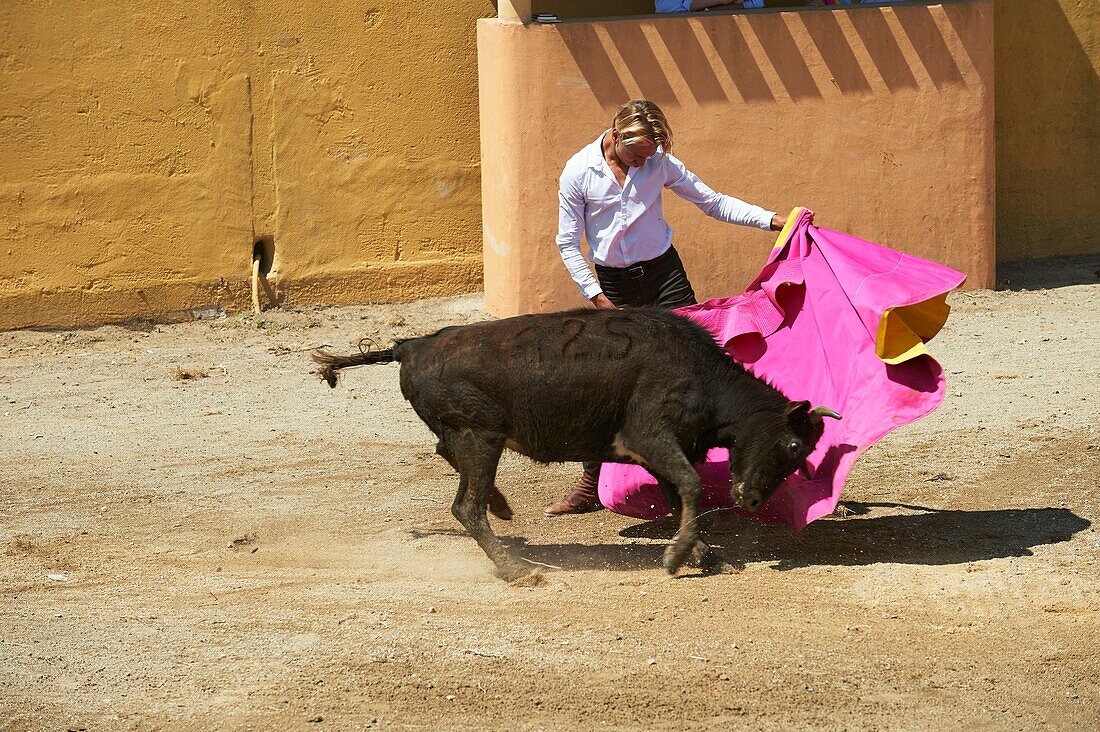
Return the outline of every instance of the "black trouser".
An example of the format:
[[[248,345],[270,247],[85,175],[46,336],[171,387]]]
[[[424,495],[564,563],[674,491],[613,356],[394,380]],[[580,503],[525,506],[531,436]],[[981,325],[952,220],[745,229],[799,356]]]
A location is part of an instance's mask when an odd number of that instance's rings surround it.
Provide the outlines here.
[[[649,306],[675,308],[696,304],[696,297],[680,258],[675,249],[671,246],[665,253],[656,258],[624,268],[615,268],[596,266],[596,273],[604,293],[613,304],[622,308]],[[586,473],[598,475],[601,463],[597,461],[583,463]]]
[[[618,307],[658,306],[672,308],[696,304],[697,300],[680,258],[675,249],[671,246],[665,253],[654,259],[623,268],[613,268],[596,265],[596,273],[604,293],[612,303]]]

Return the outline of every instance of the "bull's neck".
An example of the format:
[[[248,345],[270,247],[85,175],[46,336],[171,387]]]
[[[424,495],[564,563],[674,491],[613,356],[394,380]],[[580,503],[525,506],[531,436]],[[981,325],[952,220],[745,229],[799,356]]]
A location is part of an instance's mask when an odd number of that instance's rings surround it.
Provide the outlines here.
[[[751,373],[739,364],[731,363],[731,367],[726,374],[726,388],[722,389],[719,398],[722,416],[732,422],[739,421],[757,412],[783,410],[787,407],[789,400],[782,392]]]

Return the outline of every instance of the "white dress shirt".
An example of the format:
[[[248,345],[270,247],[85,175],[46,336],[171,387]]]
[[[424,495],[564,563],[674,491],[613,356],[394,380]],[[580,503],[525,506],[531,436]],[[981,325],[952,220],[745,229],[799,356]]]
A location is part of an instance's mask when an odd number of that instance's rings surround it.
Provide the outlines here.
[[[682,162],[660,148],[641,166],[628,169],[625,183],[621,188],[604,157],[602,143],[605,132],[567,161],[559,182],[559,220],[556,241],[566,267],[585,298],[590,300],[603,290],[587,265],[580,246],[582,231],[588,243],[591,260],[598,265],[618,268],[653,259],[665,253],[672,244],[672,230],[664,218],[661,194],[666,187],[698,207],[709,216],[725,222],[769,230],[775,213],[714,191],[686,169]]]

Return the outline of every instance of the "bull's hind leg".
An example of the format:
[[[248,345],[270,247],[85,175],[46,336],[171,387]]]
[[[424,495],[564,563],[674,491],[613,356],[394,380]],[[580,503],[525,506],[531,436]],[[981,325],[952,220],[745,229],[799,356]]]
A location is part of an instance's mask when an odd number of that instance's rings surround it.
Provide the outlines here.
[[[506,498],[494,484],[488,498],[488,509],[493,515],[502,520],[510,520],[514,515]],[[456,472],[460,472],[457,464],[445,440],[440,439],[436,448],[436,452],[446,460]]]
[[[460,484],[451,512],[477,542],[496,566],[498,575],[510,583],[532,573],[531,568],[521,563],[510,554],[493,532],[487,518],[486,512],[490,494],[493,489],[497,467],[503,448],[503,439],[494,436],[481,435],[468,430],[447,435],[446,441],[460,475]]]

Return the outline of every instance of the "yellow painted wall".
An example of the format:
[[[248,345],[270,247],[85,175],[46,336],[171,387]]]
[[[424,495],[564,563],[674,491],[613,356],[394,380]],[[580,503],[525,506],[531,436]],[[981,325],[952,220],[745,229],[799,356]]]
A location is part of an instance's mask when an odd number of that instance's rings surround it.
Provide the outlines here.
[[[288,304],[396,300],[473,291],[481,286],[481,217],[475,20],[496,14],[493,2],[449,0],[428,7],[398,0],[325,2],[176,0],[137,4],[112,0],[27,0],[0,3],[0,328],[101,323],[137,317],[168,318],[218,303],[230,311],[247,308],[249,263],[255,238],[273,236],[277,252],[272,281]],[[1099,250],[1097,49],[1098,7],[1096,0],[998,0],[996,8],[996,65],[998,250],[1000,259]],[[535,10],[572,16],[643,12],[651,6],[644,0],[534,0]]]
[[[475,291],[482,283],[475,20],[496,13],[491,2],[446,1],[430,7],[404,2],[238,2],[207,0],[135,4],[117,0],[0,2],[0,328],[100,323],[136,317],[173,317],[194,308],[220,304],[230,310],[248,307],[248,276],[255,237],[274,236],[276,255],[272,277],[280,296],[292,303],[398,300]]]

